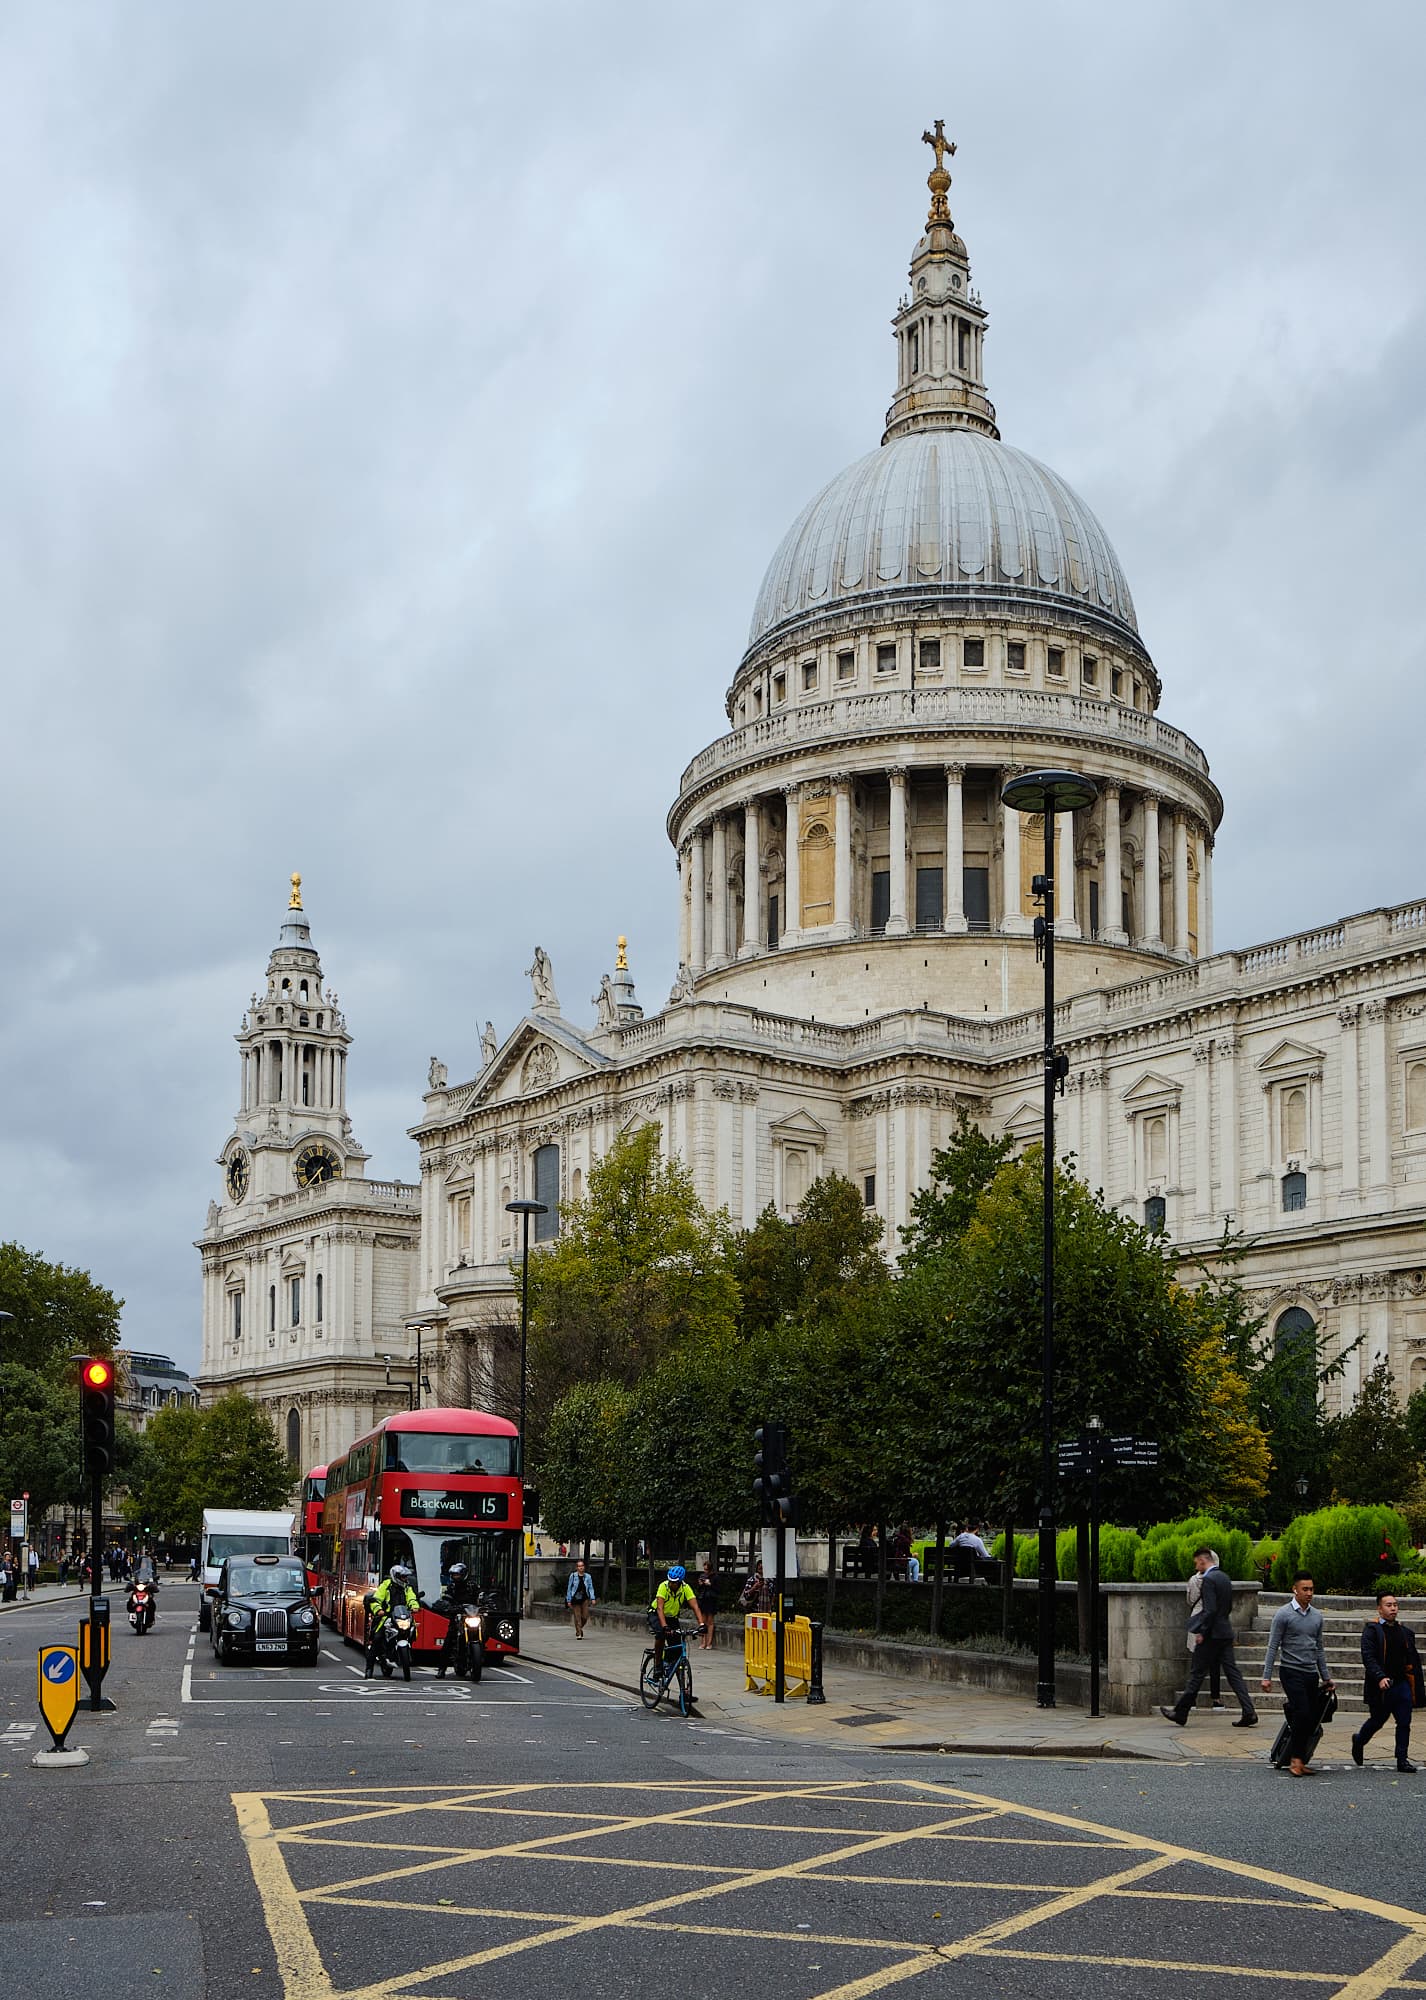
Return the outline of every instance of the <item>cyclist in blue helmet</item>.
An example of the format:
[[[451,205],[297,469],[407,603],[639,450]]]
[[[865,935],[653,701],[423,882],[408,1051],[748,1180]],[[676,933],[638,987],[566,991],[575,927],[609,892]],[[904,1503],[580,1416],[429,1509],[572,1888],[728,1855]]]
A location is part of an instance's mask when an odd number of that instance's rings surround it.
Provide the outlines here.
[[[649,1608],[649,1626],[654,1636],[655,1672],[662,1670],[665,1637],[671,1632],[677,1632],[680,1612],[685,1605],[692,1609],[698,1622],[698,1630],[702,1631],[702,1619],[698,1616],[696,1595],[686,1581],[686,1570],[682,1564],[674,1564],[669,1568],[665,1581],[659,1585]]]

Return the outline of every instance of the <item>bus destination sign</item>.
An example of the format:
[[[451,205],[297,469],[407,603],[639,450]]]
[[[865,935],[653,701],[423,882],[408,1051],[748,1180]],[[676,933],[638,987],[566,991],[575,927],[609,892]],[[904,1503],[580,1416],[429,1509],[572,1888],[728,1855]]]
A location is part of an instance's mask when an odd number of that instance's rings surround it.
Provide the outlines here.
[[[441,1522],[507,1521],[509,1516],[509,1496],[502,1492],[487,1492],[434,1489],[407,1489],[400,1494],[400,1518]]]

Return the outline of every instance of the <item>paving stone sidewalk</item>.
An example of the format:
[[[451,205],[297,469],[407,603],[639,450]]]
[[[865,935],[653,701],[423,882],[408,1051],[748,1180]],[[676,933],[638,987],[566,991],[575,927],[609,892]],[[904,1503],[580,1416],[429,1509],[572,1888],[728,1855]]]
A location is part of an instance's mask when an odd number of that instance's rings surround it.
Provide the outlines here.
[[[1196,1715],[1182,1731],[1158,1717],[1091,1717],[1079,1706],[1041,1710],[1018,1697],[916,1682],[899,1675],[832,1669],[825,1676],[826,1704],[811,1707],[799,1696],[778,1707],[771,1699],[746,1691],[741,1651],[732,1646],[700,1651],[695,1638],[692,1656],[698,1707],[703,1717],[733,1731],[865,1748],[1075,1757],[1120,1757],[1184,1763],[1212,1759],[1264,1762],[1279,1719],[1280,1703],[1266,1703],[1258,1729],[1232,1729],[1233,1713]],[[521,1653],[529,1661],[574,1672],[598,1684],[634,1692],[645,1639],[640,1628],[605,1622],[598,1608],[578,1643],[568,1621],[552,1622],[537,1613],[524,1622]]]

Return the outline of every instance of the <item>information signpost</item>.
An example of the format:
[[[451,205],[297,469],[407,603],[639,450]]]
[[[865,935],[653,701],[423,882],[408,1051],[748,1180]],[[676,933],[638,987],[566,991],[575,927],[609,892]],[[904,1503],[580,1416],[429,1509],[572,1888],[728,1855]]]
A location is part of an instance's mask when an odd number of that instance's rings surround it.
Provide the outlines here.
[[[1100,1577],[1099,1570],[1100,1476],[1106,1468],[1125,1470],[1157,1467],[1159,1460],[1159,1442],[1125,1434],[1109,1435],[1093,1420],[1077,1440],[1061,1441],[1058,1447],[1058,1470],[1060,1478],[1088,1476],[1090,1492],[1090,1716],[1097,1718],[1100,1713],[1100,1658],[1099,1645]]]

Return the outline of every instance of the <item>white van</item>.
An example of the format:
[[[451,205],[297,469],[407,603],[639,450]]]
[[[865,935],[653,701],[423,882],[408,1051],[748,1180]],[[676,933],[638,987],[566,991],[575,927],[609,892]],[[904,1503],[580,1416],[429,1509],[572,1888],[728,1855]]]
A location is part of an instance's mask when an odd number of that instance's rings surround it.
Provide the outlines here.
[[[216,1589],[223,1560],[231,1554],[291,1554],[294,1549],[295,1513],[228,1509],[206,1509],[202,1517],[200,1560],[202,1583],[198,1620],[200,1630],[209,1630],[212,1596]]]

